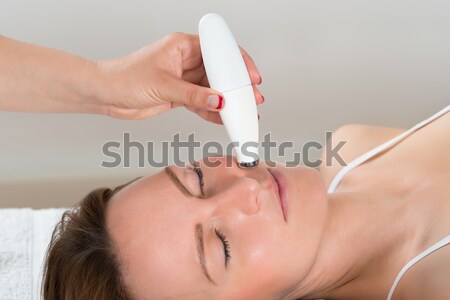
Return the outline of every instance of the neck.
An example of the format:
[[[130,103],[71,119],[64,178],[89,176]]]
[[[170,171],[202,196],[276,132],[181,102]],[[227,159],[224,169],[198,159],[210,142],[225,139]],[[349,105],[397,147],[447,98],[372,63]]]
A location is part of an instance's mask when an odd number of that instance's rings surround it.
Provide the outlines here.
[[[402,264],[413,250],[414,246],[421,237],[420,225],[410,225],[418,223],[410,222],[414,216],[403,197],[375,193],[351,192],[329,193],[329,213],[326,226],[318,255],[309,276],[300,284],[295,293],[294,298],[313,299],[385,299],[398,272],[402,268]]]

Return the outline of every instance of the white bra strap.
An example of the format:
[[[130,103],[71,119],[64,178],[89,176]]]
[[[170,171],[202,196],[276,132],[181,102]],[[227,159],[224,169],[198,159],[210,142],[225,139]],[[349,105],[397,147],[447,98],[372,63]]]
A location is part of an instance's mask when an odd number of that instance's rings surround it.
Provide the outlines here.
[[[333,179],[328,188],[328,193],[334,192],[344,176],[351,170],[366,161],[380,152],[384,150],[397,143],[413,132],[422,127],[449,111],[450,111],[450,105],[449,105],[432,116],[425,120],[417,124],[413,127],[401,134],[361,155],[352,161],[346,166],[339,171]]]
[[[405,265],[400,272],[394,282],[388,295],[387,300],[391,300],[391,299],[396,288],[399,282],[406,272],[414,265],[425,257],[437,250],[445,246],[450,243],[450,235],[448,235],[448,236],[421,253]]]

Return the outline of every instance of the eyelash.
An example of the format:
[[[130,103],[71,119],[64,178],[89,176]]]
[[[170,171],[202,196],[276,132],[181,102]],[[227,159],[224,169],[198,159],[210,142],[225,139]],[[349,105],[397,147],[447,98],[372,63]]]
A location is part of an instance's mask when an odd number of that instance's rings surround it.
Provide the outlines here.
[[[205,196],[204,189],[204,178],[203,173],[200,167],[196,165],[193,169],[197,175],[199,179],[200,183],[201,191],[202,195]]]
[[[217,229],[215,229],[215,231],[216,235],[220,238],[222,242],[224,247],[225,261],[225,266],[227,266],[229,262],[230,258],[231,259],[229,242],[228,241],[222,232],[221,232]]]

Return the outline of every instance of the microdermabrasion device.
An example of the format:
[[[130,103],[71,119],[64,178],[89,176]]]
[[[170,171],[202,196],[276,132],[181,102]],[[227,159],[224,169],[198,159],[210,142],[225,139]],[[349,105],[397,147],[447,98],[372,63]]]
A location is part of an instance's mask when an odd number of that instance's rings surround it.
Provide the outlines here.
[[[247,168],[257,166],[259,162],[259,140],[258,117],[254,92],[246,66],[238,46],[229,28],[223,18],[217,14],[209,13],[202,17],[199,23],[199,33],[200,43],[203,61],[209,83],[212,88],[220,92],[224,96],[225,102],[223,109],[219,112],[229,137],[232,143],[236,143],[233,149],[236,154],[238,165],[243,168]]]

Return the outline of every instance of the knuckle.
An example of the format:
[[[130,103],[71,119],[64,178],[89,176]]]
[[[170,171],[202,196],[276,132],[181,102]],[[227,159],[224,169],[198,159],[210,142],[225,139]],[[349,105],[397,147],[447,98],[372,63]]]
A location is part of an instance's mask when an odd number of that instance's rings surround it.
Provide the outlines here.
[[[173,32],[169,34],[164,38],[165,44],[169,46],[169,47],[173,47],[177,49],[190,49],[192,41],[189,35],[185,33],[179,32]]]
[[[177,41],[183,38],[184,37],[184,33],[178,32],[173,32],[168,35],[168,39],[171,41]]]
[[[185,98],[187,102],[186,104],[191,105],[195,105],[195,101],[198,95],[198,90],[195,88],[188,88],[185,93]]]

